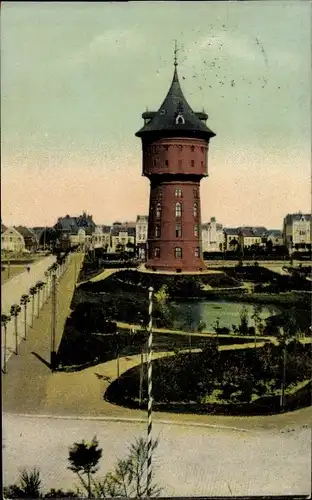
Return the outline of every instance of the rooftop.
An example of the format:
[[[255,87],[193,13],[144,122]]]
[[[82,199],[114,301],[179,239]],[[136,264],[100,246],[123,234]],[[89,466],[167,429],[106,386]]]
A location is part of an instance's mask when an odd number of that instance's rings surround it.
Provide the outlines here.
[[[194,112],[185,98],[180,85],[177,68],[177,62],[175,58],[175,67],[172,82],[166,97],[157,112],[145,112],[142,116],[145,121],[144,125],[135,135],[142,138],[149,135],[167,136],[181,135],[190,137],[194,136],[208,140],[216,135],[207,127],[205,122],[209,116],[204,112]]]

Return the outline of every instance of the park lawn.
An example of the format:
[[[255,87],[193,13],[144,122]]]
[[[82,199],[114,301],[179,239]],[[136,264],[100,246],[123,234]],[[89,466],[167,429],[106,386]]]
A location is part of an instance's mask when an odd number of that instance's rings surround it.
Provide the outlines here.
[[[14,276],[15,276],[25,271],[25,267],[21,265],[17,266],[10,266],[10,276],[9,274],[7,266],[4,271],[1,272],[1,283],[3,284],[5,283]]]

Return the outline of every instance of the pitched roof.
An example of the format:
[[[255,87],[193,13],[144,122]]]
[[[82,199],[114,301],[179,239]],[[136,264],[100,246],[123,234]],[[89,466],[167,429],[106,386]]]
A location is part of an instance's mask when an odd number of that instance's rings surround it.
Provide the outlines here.
[[[1,223],[1,234],[8,229],[6,226]]]
[[[310,221],[311,219],[311,214],[303,214],[299,212],[300,213],[291,214],[287,214],[285,218],[284,217],[284,222],[287,224],[291,223],[294,221],[298,221],[302,218],[305,220]]]
[[[184,96],[179,81],[177,69],[177,64],[175,64],[173,79],[169,90],[165,99],[157,112],[149,112],[143,113],[142,117],[149,120],[135,135],[138,137],[143,137],[149,134],[166,135],[170,135],[179,133],[179,135],[201,137],[208,139],[217,135],[209,129],[204,122],[208,117],[204,112],[198,113],[194,112],[189,105]],[[182,120],[177,119],[178,116],[183,116]]]
[[[259,235],[254,233],[251,229],[247,228],[241,228],[239,232],[239,234],[245,237],[259,237]]]
[[[237,228],[224,228],[224,232],[228,235],[231,236],[231,235],[235,236],[238,235],[239,231],[239,229]]]
[[[267,231],[267,236],[278,237],[282,237],[282,231],[277,229],[272,229]]]
[[[135,236],[136,233],[135,228],[135,227],[123,225],[124,226],[119,226],[119,225],[117,226],[113,226],[111,230],[111,235],[114,236],[118,236],[120,232],[125,232],[129,235],[127,236]]]
[[[62,231],[74,234],[78,233],[78,229],[83,228],[88,235],[94,232],[96,226],[94,222],[91,217],[84,214],[84,215],[77,217],[72,217],[68,215],[62,218],[59,218],[57,223],[54,228]]]
[[[36,236],[34,232],[30,229],[24,226],[15,226],[15,229],[25,238],[30,238],[34,240],[36,240]]]

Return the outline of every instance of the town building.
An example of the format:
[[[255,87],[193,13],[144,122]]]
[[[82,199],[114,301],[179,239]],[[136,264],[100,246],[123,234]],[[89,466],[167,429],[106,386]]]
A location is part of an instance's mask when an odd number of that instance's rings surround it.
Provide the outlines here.
[[[143,162],[143,175],[150,180],[150,193],[148,227],[148,252],[146,264],[147,268],[158,270],[183,271],[195,271],[202,270],[205,266],[202,253],[201,230],[200,181],[209,174],[207,164],[209,140],[216,135],[205,125],[208,117],[205,112],[194,112],[184,97],[178,77],[176,52],[175,50],[174,71],[172,83],[165,99],[157,112],[146,111],[142,115],[145,124],[135,135],[142,139]]]
[[[102,248],[106,251],[108,251],[111,246],[111,227],[106,225],[99,225],[95,227],[95,230],[91,238],[91,244],[93,248]]]
[[[26,251],[25,241],[22,235],[14,227],[10,227],[6,229],[1,233],[1,251],[18,253]]]
[[[235,251],[238,249],[239,245],[239,228],[225,228],[224,231],[224,247],[226,251]]]
[[[65,250],[66,249],[77,245],[84,250],[88,249],[91,245],[92,235],[95,231],[96,225],[93,220],[92,215],[88,215],[85,211],[83,214],[77,217],[72,217],[67,215],[58,219],[57,223],[54,227],[58,234],[58,238],[60,243],[60,247]]]
[[[261,232],[253,229],[252,227],[241,227],[243,228],[238,228],[238,241],[240,249],[247,248],[249,248],[256,245],[259,246],[263,243],[264,233]]]
[[[224,241],[225,241],[223,228],[222,224],[217,223],[215,217],[211,217],[210,222],[202,224],[202,248],[203,252],[219,252],[224,250]]]
[[[146,256],[147,241],[148,231],[148,216],[146,215],[139,215],[137,216],[136,225],[136,241],[137,255],[141,260],[145,260]]]
[[[284,244],[288,247],[289,252],[298,251],[306,251],[311,249],[311,225],[312,221],[311,218],[311,214],[304,214],[300,213],[287,214],[283,222],[283,232]]]
[[[268,243],[270,240],[272,247],[281,246],[284,244],[283,238],[283,234],[281,230],[273,229],[267,231],[266,236]]]
[[[23,237],[25,244],[25,249],[29,251],[29,252],[33,252],[37,250],[39,246],[38,239],[36,235],[31,229],[24,226],[16,226],[15,228]]]
[[[136,222],[129,222],[123,223],[119,222],[115,222],[112,226],[111,231],[111,244],[110,251],[116,253],[114,252],[135,251],[136,226]]]

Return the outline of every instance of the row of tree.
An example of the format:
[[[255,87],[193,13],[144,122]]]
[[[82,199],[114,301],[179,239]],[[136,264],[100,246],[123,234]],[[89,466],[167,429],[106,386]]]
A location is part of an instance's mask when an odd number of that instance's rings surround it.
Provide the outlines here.
[[[3,365],[2,369],[3,373],[7,373],[7,325],[12,319],[14,322],[15,347],[14,354],[18,355],[19,349],[19,340],[20,334],[18,330],[18,318],[22,311],[23,306],[24,318],[24,333],[23,340],[27,340],[27,315],[28,305],[31,301],[31,322],[30,326],[33,327],[35,315],[38,319],[40,312],[40,305],[48,298],[50,291],[51,277],[53,273],[62,273],[66,262],[66,256],[64,255],[58,257],[57,261],[50,266],[45,272],[46,281],[37,281],[37,283],[29,289],[29,294],[22,294],[19,305],[16,303],[11,306],[9,315],[5,314],[1,314],[1,326],[3,330],[4,346]],[[37,296],[37,310],[35,314],[36,299]]]

